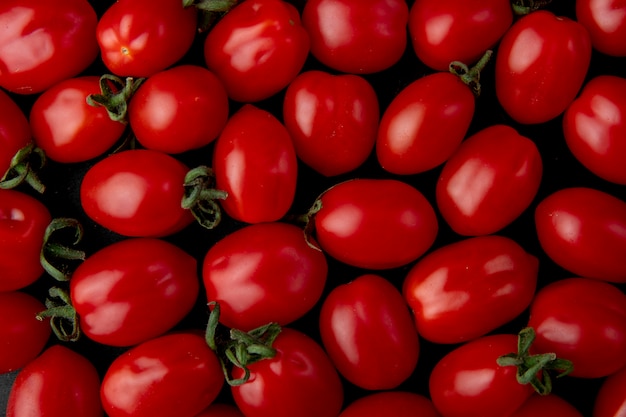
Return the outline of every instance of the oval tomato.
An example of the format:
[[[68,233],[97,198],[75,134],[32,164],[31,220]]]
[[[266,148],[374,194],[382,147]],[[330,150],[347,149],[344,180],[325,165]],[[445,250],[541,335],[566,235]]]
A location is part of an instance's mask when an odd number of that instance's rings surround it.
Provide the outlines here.
[[[535,210],[535,225],[539,242],[545,253],[558,265],[578,276],[622,283],[626,283],[626,236],[623,232],[626,228],[626,202],[619,199],[605,192],[585,187],[572,187],[555,191],[538,204]]]
[[[555,416],[564,417],[583,417],[583,415],[572,405],[561,397],[552,394],[547,396],[535,395],[531,396],[522,406],[513,413],[510,417],[551,417]]]
[[[593,417],[620,417],[626,414],[626,366],[624,368],[610,375],[602,382],[594,402],[593,413]]]
[[[30,143],[32,135],[28,120],[22,110],[12,98],[4,91],[0,90],[0,112],[3,116],[0,120],[0,180],[9,169],[13,158],[18,151],[26,146]]]
[[[591,44],[587,30],[581,24],[566,17],[556,16],[547,10],[539,10],[526,15],[515,22],[502,38],[496,55],[495,72],[495,87],[498,100],[506,112],[517,122],[527,124],[543,123],[553,119],[560,115],[575,98],[583,84],[591,59]]]
[[[533,141],[521,135],[514,128],[504,125],[493,125],[478,132],[465,140],[448,160],[441,171],[436,187],[436,199],[438,208],[446,222],[456,233],[467,236],[485,235],[497,232],[515,220],[530,204],[538,191],[543,171],[543,166],[540,153]]]
[[[440,417],[430,400],[422,395],[411,392],[401,391],[385,391],[371,394],[361,397],[349,404],[338,417],[372,417],[384,415],[391,415],[395,417]]]
[[[588,31],[591,39],[592,46],[600,52],[613,56],[622,57],[626,56],[626,2],[619,0],[575,0],[575,12],[577,21],[583,25]]]

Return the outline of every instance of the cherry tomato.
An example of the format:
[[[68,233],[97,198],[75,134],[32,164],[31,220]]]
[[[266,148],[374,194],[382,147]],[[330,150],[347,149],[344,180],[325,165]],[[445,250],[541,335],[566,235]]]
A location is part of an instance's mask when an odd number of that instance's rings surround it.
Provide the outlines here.
[[[322,305],[319,320],[320,331],[324,348],[342,376],[359,387],[371,390],[392,389],[404,382],[415,370],[419,354],[419,342],[410,313],[401,293],[386,279],[377,275],[368,274],[360,276],[349,283],[334,288],[328,295]]]
[[[590,35],[592,46],[597,50],[605,54],[613,56],[622,57],[626,56],[626,2],[619,0],[575,0],[575,12],[577,21],[583,25],[588,31]]]
[[[323,71],[311,70],[300,74],[287,88],[283,105],[283,115],[284,123],[292,138],[298,157],[306,164],[324,176],[333,176],[346,173],[359,167],[366,161],[374,147],[379,119],[379,105],[377,96],[371,84],[360,76],[347,74],[335,75]]]
[[[208,347],[202,334],[193,332],[182,332],[164,335],[140,344],[118,357],[111,363],[104,376],[100,392],[102,403],[109,417],[142,417],[167,416],[194,417],[209,406],[217,397],[223,385],[224,378],[220,363],[212,350]]]
[[[401,391],[384,391],[363,396],[349,404],[338,417],[372,417],[384,415],[392,415],[396,417],[440,417],[430,400],[422,395],[411,392]]]
[[[311,54],[323,64],[332,69],[344,72],[364,74],[378,72],[388,68],[399,61],[405,50],[407,43],[407,27],[409,8],[404,0],[310,0],[305,3],[302,14],[302,21],[311,38]]]
[[[22,110],[8,94],[0,89],[0,112],[3,116],[0,120],[0,179],[9,170],[12,159],[17,152],[29,144],[32,136],[28,120]]]
[[[438,208],[446,222],[456,233],[467,236],[495,233],[511,223],[529,206],[538,191],[542,176],[543,168],[541,156],[537,147],[532,140],[521,135],[512,127],[504,125],[493,125],[476,133],[463,142],[446,163],[441,171],[436,187],[436,199]]]
[[[535,225],[539,241],[544,251],[555,263],[576,275],[586,277],[621,283],[626,283],[626,236],[623,232],[626,228],[626,202],[619,199],[605,192],[585,187],[572,187],[555,191],[539,203],[535,210]]]
[[[313,216],[315,235],[321,249],[334,258],[349,265],[377,270],[403,266],[415,260],[427,251],[434,242],[438,231],[438,223],[433,207],[420,191],[405,182],[392,179],[355,179],[340,183],[325,191],[319,199],[322,208]]]
[[[515,22],[502,38],[496,56],[495,71],[495,87],[498,100],[506,112],[517,122],[527,124],[543,123],[553,119],[560,115],[574,99],[582,86],[591,60],[591,44],[588,32],[581,24],[566,17],[555,15],[547,10],[539,10],[526,15]]]
[[[99,396],[100,379],[96,369],[88,359],[65,346],[59,345],[53,345],[47,349],[18,373],[9,395],[6,413],[6,417],[38,416],[55,417],[103,417],[103,412]]]
[[[249,366],[250,378],[245,384],[230,387],[236,404],[246,417],[334,417],[339,414],[343,401],[343,387],[336,371],[322,347],[304,333],[284,327],[272,345],[277,352],[274,358],[258,361]],[[241,378],[244,371],[236,367],[233,371],[233,378]]]
[[[593,417],[621,417],[626,415],[626,367],[625,367],[609,376],[602,382],[594,402],[593,413]]]
[[[575,407],[565,400],[554,394],[543,396],[536,394],[528,399],[522,406],[513,413],[510,417],[551,417],[555,416],[564,417],[584,417]]]
[[[227,214],[237,220],[248,223],[266,222],[279,220],[287,213],[294,200],[297,176],[297,159],[292,140],[284,125],[272,114],[248,103],[231,116],[216,142],[213,155],[216,188],[224,191],[229,195],[222,203],[222,207]]]
[[[98,56],[98,47],[95,34],[97,15],[87,0],[60,0],[43,2],[36,0],[4,0],[0,5],[0,25],[3,29],[0,39],[0,86],[10,91],[20,94],[30,94],[42,92],[58,82],[77,75],[88,67]]]
[[[626,154],[626,78],[609,75],[600,75],[590,80],[584,87],[580,94],[566,110],[563,116],[563,132],[567,145],[574,156],[579,161],[593,173],[606,180],[624,185],[626,184],[626,166],[620,156]]]
[[[205,410],[199,414],[194,417],[245,417],[235,406],[229,404],[217,403],[213,403]]]
[[[248,0],[237,5],[225,15],[211,29],[204,43],[204,55],[206,64],[223,82],[230,98],[240,102],[256,102],[274,95],[287,86],[302,69],[309,52],[309,36],[301,23],[299,13],[293,5],[281,0]]]

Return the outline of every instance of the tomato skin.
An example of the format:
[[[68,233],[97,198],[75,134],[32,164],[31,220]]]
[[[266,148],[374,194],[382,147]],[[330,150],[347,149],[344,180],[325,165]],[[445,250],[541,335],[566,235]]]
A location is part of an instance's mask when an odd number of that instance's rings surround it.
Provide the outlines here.
[[[3,116],[0,120],[0,178],[9,170],[12,159],[17,152],[29,144],[32,135],[28,121],[25,115],[15,101],[4,91],[0,90],[0,112]]]
[[[81,355],[62,345],[52,345],[19,372],[9,395],[6,413],[6,417],[20,417],[24,416],[41,417],[103,417],[103,412],[99,396],[100,380],[97,371],[90,361]]]
[[[214,352],[209,348],[200,332],[180,332],[161,336],[140,344],[116,358],[105,373],[100,390],[100,395],[105,412],[111,417],[143,417],[168,416],[193,417],[208,407],[217,397],[223,385],[224,380],[221,366]]]
[[[433,69],[447,72],[449,64],[453,61],[459,61],[469,65],[476,63],[486,51],[494,46],[513,23],[513,15],[510,2],[502,0],[479,1],[435,0],[417,0],[410,9],[408,27],[413,49],[421,62]],[[467,41],[469,35],[471,42]]]
[[[384,391],[370,394],[362,397],[349,404],[338,417],[372,417],[384,415],[392,415],[396,417],[440,417],[429,399],[421,395],[412,392],[400,391]]]
[[[626,186],[626,168],[621,157],[626,151],[626,78],[609,75],[601,75],[593,78],[584,86],[580,94],[568,107],[563,116],[563,132],[567,145],[574,156],[588,169],[596,175],[606,180]]]
[[[3,35],[0,41],[0,66],[4,69],[0,73],[0,86],[12,92],[20,94],[32,94],[41,92],[60,81],[77,75],[87,68],[98,56],[98,47],[95,35],[97,16],[89,2],[85,0],[53,1],[41,2],[37,0],[4,0],[0,6],[0,25],[3,29]]]
[[[556,16],[547,10],[540,10],[526,15],[515,22],[502,38],[496,55],[495,70],[495,87],[498,100],[504,109],[515,121],[525,124],[533,124],[546,122],[559,116],[574,99],[582,86],[591,60],[591,44],[588,32],[581,24],[566,17]]]
[[[626,283],[626,265],[623,261],[626,257],[626,237],[621,231],[626,228],[626,202],[619,199],[603,191],[585,187],[572,187],[555,191],[542,200],[535,209],[535,225],[539,242],[545,253],[557,264],[575,275],[618,283]]]
[[[213,155],[213,168],[215,175],[216,188],[228,192],[228,197],[220,203],[227,215],[237,220],[248,223],[272,222],[281,219],[288,211],[294,200],[298,168],[296,154],[290,135],[282,123],[269,112],[248,103],[231,116],[215,144]]]
[[[322,347],[305,334],[290,328],[284,328],[271,346],[277,350],[276,357],[254,363],[249,366],[250,378],[245,384],[230,387],[236,405],[246,417],[334,417],[339,414],[343,400],[343,387],[336,371]],[[233,371],[233,378],[243,377],[243,371],[236,367]]]
[[[321,199],[322,208],[314,216],[315,235],[321,249],[334,258],[349,265],[378,270],[403,266],[416,259],[428,250],[435,240],[438,230],[438,222],[433,208],[428,200],[415,188],[404,182],[392,179],[354,179],[337,184],[322,194]]]
[[[310,0],[305,3],[302,14],[302,21],[311,38],[311,53],[315,58],[328,67],[342,72],[358,74],[366,74],[378,72],[390,67],[398,61],[404,53],[407,43],[407,26],[409,11],[406,1],[398,0]]]
[[[402,175],[415,174],[429,170],[441,164],[449,158],[464,139],[474,114],[475,106],[475,98],[469,87],[462,82],[460,78],[448,72],[441,72],[424,76],[413,82],[396,95],[383,114],[377,136],[376,153],[380,165],[389,172]]]
[[[567,278],[552,283],[542,288],[536,295],[530,308],[529,326],[535,328],[536,336],[534,344],[537,351],[555,352],[558,356],[573,361],[574,369],[570,375],[585,378],[597,378],[610,375],[626,365],[626,358],[623,354],[626,350],[626,295],[613,285],[609,283],[586,278]]]
[[[217,403],[212,403],[207,409],[195,416],[196,417],[245,417],[236,407],[229,404]]]
[[[493,125],[478,132],[465,140],[444,165],[436,185],[436,196],[437,206],[441,214],[450,227],[459,235],[472,236],[491,234],[500,230],[512,222],[530,205],[538,190],[543,172],[543,165],[539,151],[533,141],[521,135],[512,127],[505,125]]]
[[[228,327],[247,331],[274,321],[283,326],[302,316],[314,306],[321,297],[327,277],[328,265],[323,254],[306,243],[301,228],[286,223],[273,222],[250,225],[231,233],[211,247],[204,258],[202,274],[208,301],[218,301],[220,305],[220,321]]]
[[[437,343],[458,343],[474,339],[487,333],[512,320],[519,315],[530,305],[537,285],[538,259],[527,252],[513,240],[502,236],[490,235],[470,238],[449,244],[427,254],[414,265],[406,276],[403,286],[403,293],[406,301],[413,311],[418,333],[427,340]]]
[[[362,165],[369,156],[374,147],[379,119],[379,102],[373,87],[362,77],[350,74],[334,75],[323,71],[311,70],[300,74],[291,82],[286,91],[283,106],[283,117],[284,123],[292,138],[297,155],[306,164],[318,172],[328,177],[346,173]]]
[[[370,390],[381,390],[395,388],[407,379],[415,369],[419,354],[419,342],[410,313],[401,294],[389,281],[379,275],[367,274],[358,277],[349,283],[334,288],[323,302],[319,319],[320,332],[324,348],[341,375],[359,387]],[[373,337],[377,342],[371,343]]]
[[[183,183],[188,169],[183,163],[164,153],[152,150],[136,149],[122,152],[108,156],[94,164],[86,173],[81,184],[80,193],[81,204],[86,214],[98,224],[118,234],[133,237],[159,237],[169,235],[181,230],[193,221],[193,217],[189,211],[182,208],[181,203],[184,194]]]
[[[555,394],[546,395],[544,396],[536,394],[528,399],[520,408],[513,413],[510,417],[551,417],[555,416],[564,417],[584,417],[574,406]]]
[[[592,46],[597,50],[605,54],[613,56],[622,57],[626,56],[626,3],[622,0],[576,0],[575,5],[576,18],[588,31],[590,35]]]
[[[593,410],[593,417],[623,417],[626,413],[626,366],[620,370],[608,376],[602,383],[596,397]]]
[[[230,98],[239,102],[256,102],[276,94],[288,85],[302,69],[309,52],[309,35],[302,25],[298,11],[293,5],[281,0],[248,0],[240,3],[226,14],[209,32],[204,43],[204,56],[207,67],[218,75],[224,84]]]

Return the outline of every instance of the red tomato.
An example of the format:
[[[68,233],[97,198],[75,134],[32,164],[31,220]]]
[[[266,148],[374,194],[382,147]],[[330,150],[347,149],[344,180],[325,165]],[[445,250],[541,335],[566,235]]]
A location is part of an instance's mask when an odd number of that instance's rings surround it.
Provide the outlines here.
[[[422,395],[411,392],[399,391],[387,391],[385,392],[378,392],[361,397],[348,405],[338,417],[374,417],[386,415],[397,417],[440,417],[430,400]]]
[[[215,72],[224,84],[230,98],[240,102],[256,102],[274,95],[287,86],[302,69],[309,52],[309,36],[301,23],[299,13],[293,5],[281,0],[248,0],[238,4],[212,27],[204,43],[204,53],[205,61],[209,69]]]
[[[573,187],[559,190],[548,196],[537,205],[535,212],[535,225],[540,244],[546,254],[557,264],[575,275],[615,282],[626,283],[626,236],[623,231],[626,230],[626,202],[619,199],[605,192],[585,187]]]
[[[83,179],[80,190],[81,204],[86,214],[93,220],[102,226],[120,235],[140,237],[156,237],[168,235],[181,230],[193,221],[193,217],[189,211],[182,208],[181,203],[184,193],[184,179],[188,169],[185,165],[167,154],[151,150],[138,149],[126,151],[111,155],[99,161],[88,170]]]
[[[513,14],[510,1],[504,0],[474,1],[453,0],[417,0],[410,9],[408,27],[413,49],[421,62],[435,70],[446,71],[452,61],[459,61],[469,65],[478,61],[485,52],[496,44],[513,23]]]
[[[214,353],[207,345],[201,333],[181,332],[158,337],[138,345],[124,353],[113,361],[104,375],[100,392],[102,403],[109,417],[144,417],[165,416],[194,417],[209,406],[217,397],[223,385],[224,378],[220,363]]]
[[[349,265],[378,270],[403,266],[415,260],[427,251],[434,242],[438,231],[438,223],[433,207],[420,191],[405,182],[392,179],[353,179],[338,184],[325,191],[320,198],[321,208],[314,216],[315,235],[321,249],[334,258]]]
[[[558,355],[573,362],[574,368],[570,375],[586,378],[597,378],[610,375],[626,365],[626,295],[610,283],[584,278],[569,278],[554,282],[542,288],[536,295],[531,305],[528,326],[534,328],[537,336],[534,345],[537,351],[554,352]]]
[[[588,32],[581,24],[566,17],[556,16],[549,11],[539,10],[526,15],[514,23],[501,40],[496,56],[495,71],[495,87],[498,100],[506,112],[517,122],[527,124],[542,123],[553,119],[560,115],[574,99],[582,86],[591,60],[591,44]]]
[[[407,27],[409,8],[404,0],[308,0],[303,7],[302,21],[311,38],[311,54],[323,64],[335,70],[350,73],[359,73],[364,74],[378,72],[388,68],[399,61],[405,50],[407,43]]]
[[[29,94],[42,92],[59,81],[75,76],[87,68],[97,58],[98,50],[95,33],[97,15],[87,0],[60,0],[43,2],[36,0],[3,0],[0,6],[0,25],[3,29],[0,39],[0,86],[10,91],[21,94]]]
[[[211,247],[205,256],[202,274],[208,300],[220,302],[220,321],[229,327],[247,331],[271,322],[276,322],[282,325],[288,324],[308,312],[321,297],[326,280],[328,267],[324,255],[307,244],[300,228],[286,223],[271,222],[248,226],[231,233]]]
[[[626,57],[626,3],[622,0],[575,0],[575,7],[576,19],[580,23],[587,29],[590,35],[592,46],[599,51],[605,54],[613,56],[622,57]]]
[[[355,169],[363,164],[369,156],[374,146],[379,119],[379,105],[377,96],[372,86],[364,78],[351,74],[335,75],[322,71],[312,70],[300,74],[287,88],[283,105],[283,115],[284,123],[292,138],[298,157],[306,164],[324,176],[332,176],[346,173]]]
[[[553,394],[545,396],[535,394],[528,399],[522,406],[509,416],[512,417],[552,417],[556,416],[563,417],[583,417],[583,415],[572,405],[565,400]]]
[[[623,417],[626,413],[626,366],[607,377],[602,383],[596,396],[593,411],[593,417]]]
[[[244,106],[231,116],[216,142],[213,155],[216,188],[224,191],[229,195],[222,203],[223,210],[234,219],[248,223],[266,222],[279,220],[287,213],[294,200],[297,176],[297,160],[295,150],[290,136],[283,124],[269,112],[249,104]]]
[[[419,343],[410,312],[400,293],[389,281],[377,275],[366,274],[359,277],[349,283],[334,288],[328,295],[322,304],[319,321],[322,342],[327,353],[342,376],[355,385],[362,388],[372,390],[392,389],[404,382],[415,370],[419,354]]]
[[[335,417],[339,414],[343,401],[343,388],[337,372],[321,346],[308,336],[293,329],[284,328],[271,346],[277,351],[274,358],[259,361],[249,365],[250,378],[245,384],[230,387],[236,404],[246,417]],[[241,378],[244,371],[236,367],[233,371],[233,378]]]
[[[9,394],[6,412],[6,417],[38,416],[55,417],[102,417],[103,413],[99,395],[100,380],[96,369],[88,359],[64,346],[60,345],[54,345],[44,351],[41,355],[31,362],[19,372]]]
[[[199,414],[194,417],[244,417],[244,415],[234,406],[228,404],[218,403],[213,403],[205,410]]]
[[[28,120],[22,110],[8,94],[0,89],[0,114],[2,114],[0,121],[0,180],[10,168],[12,158],[17,152],[28,145],[31,140],[31,132]]]
[[[529,254],[516,242],[506,237],[491,235],[471,238],[448,244],[426,255],[413,266],[406,277],[403,286],[403,294],[415,317],[415,324],[419,334],[427,340],[437,343],[460,343],[483,335],[514,319],[528,307],[534,295],[537,282],[538,266],[537,258]]]
[[[514,128],[504,125],[493,125],[476,133],[464,141],[445,164],[440,174],[436,187],[436,197],[437,205],[444,219],[456,233],[466,236],[486,235],[497,232],[515,220],[530,204],[536,195],[542,178],[543,166],[540,153],[533,141],[521,135]]]
[[[623,156],[626,152],[626,78],[609,75],[600,75],[590,80],[584,87],[580,94],[566,110],[563,116],[563,132],[567,145],[574,156],[579,161],[593,173],[606,180],[620,184],[626,185],[626,166],[623,162]]]
[[[147,77],[163,70],[181,59],[190,48],[195,38],[197,23],[197,10],[193,7],[184,8],[180,0],[119,0],[111,5],[100,18],[96,30],[96,34],[102,60],[108,70],[117,75],[124,76]]]
[[[144,147],[168,153],[180,153],[196,149],[207,145],[217,138],[228,118],[229,104],[225,89],[220,80],[211,72],[203,67],[192,65],[180,65],[155,74],[146,80],[133,96],[129,104],[129,123],[137,139]]]

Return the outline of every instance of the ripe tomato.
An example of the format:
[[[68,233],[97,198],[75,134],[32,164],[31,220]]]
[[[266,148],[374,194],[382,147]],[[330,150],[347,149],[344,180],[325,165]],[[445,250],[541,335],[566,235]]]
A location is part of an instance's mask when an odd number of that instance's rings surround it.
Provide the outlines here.
[[[620,283],[626,283],[626,236],[623,232],[626,228],[626,202],[619,199],[605,192],[585,187],[572,187],[555,191],[539,203],[535,210],[535,225],[539,242],[545,253],[557,264],[575,275]]]
[[[219,403],[212,403],[207,409],[200,413],[194,417],[245,417],[236,407],[229,404]]]
[[[476,338],[485,334],[512,320],[523,312],[530,304],[536,289],[538,269],[538,261],[536,257],[528,253],[513,240],[502,236],[490,235],[471,238],[448,244],[427,254],[414,265],[406,276],[403,286],[404,297],[415,315],[415,325],[420,335],[430,341],[437,343],[458,343]]]
[[[527,124],[543,123],[559,116],[575,98],[583,83],[591,60],[591,44],[588,32],[581,24],[566,17],[556,16],[547,10],[539,10],[526,15],[515,22],[503,37],[499,45],[495,66],[495,87],[498,100],[506,112],[517,122]]]
[[[410,312],[400,292],[386,279],[377,275],[368,274],[360,276],[349,283],[334,288],[328,295],[322,304],[319,320],[321,337],[325,350],[342,376],[355,385],[362,388],[372,390],[392,389],[404,382],[414,371],[418,361],[419,351],[419,343]]]
[[[0,112],[3,116],[0,120],[0,180],[10,168],[12,159],[19,150],[27,146],[30,142],[32,136],[28,120],[22,110],[8,94],[0,89]]]
[[[306,164],[324,176],[332,176],[346,173],[355,169],[363,164],[369,156],[374,146],[379,119],[379,105],[377,96],[371,84],[360,76],[347,74],[335,75],[323,71],[311,70],[298,75],[287,88],[283,104],[283,115],[284,123],[292,138],[298,157]]]
[[[386,415],[397,417],[440,417],[430,400],[422,395],[411,392],[401,391],[384,391],[363,396],[349,404],[338,417],[372,417]]]
[[[595,399],[593,410],[593,417],[621,417],[626,415],[626,366],[607,377],[602,383]]]
[[[129,123],[137,139],[145,148],[157,150],[167,153],[180,153],[196,149],[207,145],[217,138],[228,118],[229,104],[225,88],[215,74],[203,67],[192,65],[180,65],[154,74],[144,82],[133,96],[129,104]]]
[[[77,75],[88,67],[98,56],[98,47],[95,34],[97,15],[87,0],[60,0],[43,2],[36,0],[3,0],[0,6],[0,25],[3,29],[0,39],[0,86],[10,91],[21,94],[30,94],[42,92],[58,82]]]
[[[236,404],[246,417],[335,417],[339,414],[343,401],[343,387],[336,371],[323,349],[313,339],[301,332],[284,327],[271,346],[277,351],[274,358],[262,360],[249,365],[250,379],[244,384],[230,387]],[[233,371],[233,378],[241,378],[244,371],[236,367]]]
[[[214,353],[207,345],[202,334],[194,332],[182,332],[164,335],[139,344],[115,359],[105,373],[100,390],[100,395],[105,412],[111,417],[144,417],[165,416],[194,417],[209,406],[217,397],[223,385],[224,378],[220,363]]]
[[[626,154],[626,78],[609,75],[600,75],[590,80],[583,88],[579,96],[572,102],[563,115],[563,132],[567,145],[574,156],[579,161],[593,173],[606,180],[620,184],[626,185],[626,167],[621,156]]]
[[[272,114],[248,103],[231,116],[216,142],[213,155],[213,166],[215,177],[216,188],[224,191],[229,195],[222,203],[222,207],[227,214],[237,220],[248,223],[266,222],[279,220],[287,213],[294,200],[297,176],[297,159],[292,140],[284,125]]]
[[[504,125],[493,125],[476,133],[464,141],[445,164],[440,174],[436,187],[436,201],[441,214],[450,227],[457,233],[465,236],[490,234],[499,231],[518,217],[530,204],[536,195],[542,178],[543,166],[540,153],[533,141],[521,135],[512,127]]]
[[[204,55],[206,64],[223,82],[230,98],[240,102],[256,102],[274,95],[287,86],[302,69],[309,52],[309,36],[301,23],[299,13],[293,5],[281,0],[248,0],[238,4],[218,21],[211,29],[204,43]]]
[[[322,250],[334,258],[349,265],[377,270],[403,266],[415,260],[427,251],[434,242],[438,231],[438,224],[435,212],[430,203],[419,190],[404,182],[392,179],[354,179],[337,184],[323,193],[319,199],[321,207],[313,217],[316,238]]]
[[[96,369],[90,361],[81,355],[62,345],[53,345],[26,366],[18,373],[9,395],[6,413],[6,417],[38,416],[55,417],[100,417],[104,416],[99,396],[100,380]]]
[[[583,25],[588,31],[590,35],[592,46],[597,50],[605,54],[613,56],[622,57],[626,56],[626,2],[619,0],[575,0],[575,12],[577,21]]]
[[[404,0],[310,0],[305,3],[302,14],[302,21],[311,38],[311,54],[323,64],[330,68],[343,72],[364,74],[378,72],[388,68],[399,61],[405,50],[407,43],[407,27],[409,8]]]
[[[555,416],[564,417],[583,417],[583,415],[571,404],[562,398],[554,394],[543,396],[536,394],[528,399],[525,403],[513,413],[509,417],[551,417]]]

